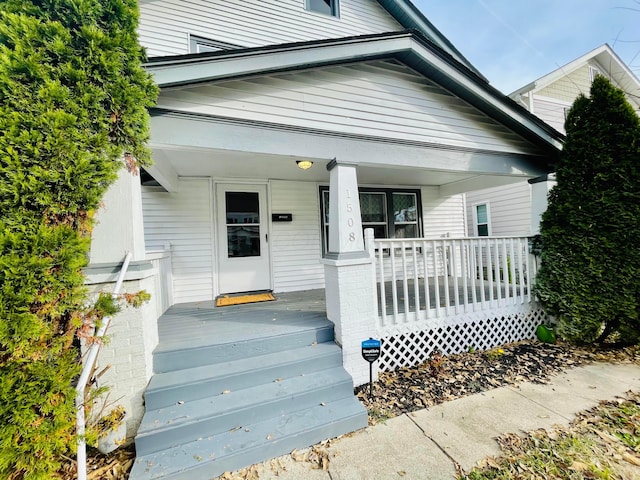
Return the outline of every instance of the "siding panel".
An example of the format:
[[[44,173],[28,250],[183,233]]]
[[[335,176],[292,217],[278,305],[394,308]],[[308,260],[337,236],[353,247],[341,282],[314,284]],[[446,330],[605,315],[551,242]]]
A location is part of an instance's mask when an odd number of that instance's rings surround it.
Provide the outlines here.
[[[271,226],[271,243],[272,263],[274,282],[274,290],[282,292],[320,288],[324,288],[324,266],[320,263],[321,255],[321,240],[318,187],[315,183],[307,183],[284,181],[271,181],[271,211],[275,213],[293,213],[293,222],[273,222]]]
[[[431,239],[445,237],[462,237],[465,235],[464,222],[464,197],[462,194],[449,197],[439,197],[438,187],[423,187],[421,190],[423,209],[423,214],[424,236]]]
[[[179,193],[168,193],[153,187],[142,187],[145,241],[147,247],[171,243],[172,261],[173,293],[175,303],[210,300],[213,298],[213,283],[212,260],[213,245],[211,234],[211,206],[210,185],[208,179],[181,179]]]
[[[327,131],[412,141],[505,152],[534,153],[533,147],[524,140],[432,82],[395,61],[377,61],[356,65],[320,68],[308,71],[216,83],[203,86],[182,87],[163,92],[158,102],[159,106],[182,111],[316,129]]]
[[[509,185],[467,193],[468,217],[468,229],[470,237],[474,235],[473,222],[473,209],[475,204],[482,203],[489,203],[491,232],[492,236],[529,236],[531,229],[531,209],[530,186],[526,181]]]
[[[401,26],[376,2],[371,0],[341,0],[340,5],[340,18],[308,12],[304,8],[304,0],[232,0],[218,1],[196,0],[156,0],[140,4],[139,37],[149,56],[175,55],[189,53],[189,34],[247,47],[376,33],[402,30]]]

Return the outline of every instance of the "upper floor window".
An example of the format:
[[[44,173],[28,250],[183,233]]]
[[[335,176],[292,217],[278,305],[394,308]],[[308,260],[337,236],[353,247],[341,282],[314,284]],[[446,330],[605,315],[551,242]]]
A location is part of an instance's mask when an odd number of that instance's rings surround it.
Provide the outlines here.
[[[593,81],[597,75],[601,75],[602,73],[598,68],[591,66],[589,66],[589,69],[590,79],[592,83]]]
[[[214,52],[215,51],[234,49],[243,47],[237,45],[193,35],[190,35],[190,53]]]
[[[338,4],[339,0],[305,0],[305,7],[307,10],[324,14],[337,17],[339,16],[339,6]]]
[[[475,232],[476,236],[490,236],[489,213],[489,208],[488,204],[479,204],[474,206],[474,220]]]

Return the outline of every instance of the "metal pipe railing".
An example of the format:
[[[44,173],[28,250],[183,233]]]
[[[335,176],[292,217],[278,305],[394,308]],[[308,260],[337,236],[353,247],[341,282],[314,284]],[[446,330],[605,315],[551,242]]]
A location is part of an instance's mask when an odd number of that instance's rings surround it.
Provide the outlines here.
[[[88,382],[100,349],[100,342],[95,342],[90,347],[87,353],[83,368],[76,387],[76,431],[78,439],[77,442],[77,480],[87,480],[86,461],[86,444],[84,436],[86,424],[84,404],[85,396],[85,389]],[[113,298],[118,297],[132,256],[131,252],[127,252],[112,293]],[[97,338],[103,337],[107,330],[111,320],[111,317],[105,317],[95,336]]]

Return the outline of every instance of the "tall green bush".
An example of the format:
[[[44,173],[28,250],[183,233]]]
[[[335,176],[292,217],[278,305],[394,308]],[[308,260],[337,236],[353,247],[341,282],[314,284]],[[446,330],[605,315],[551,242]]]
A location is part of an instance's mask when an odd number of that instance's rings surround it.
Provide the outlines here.
[[[584,342],[603,340],[611,335],[621,342],[636,342],[640,336],[640,120],[626,99],[623,91],[615,87],[605,77],[599,76],[593,82],[589,97],[579,96],[569,111],[565,125],[567,137],[556,172],[558,185],[550,192],[548,208],[542,219],[541,229],[542,241],[541,267],[536,279],[536,291],[545,309],[559,319],[559,333],[568,339]]]
[[[0,478],[53,479],[60,455],[75,447],[73,383],[79,373],[78,356],[74,340],[88,313],[88,298],[81,269],[87,264],[92,211],[98,207],[103,194],[116,177],[123,157],[145,163],[150,156],[145,146],[148,135],[148,107],[153,104],[158,91],[141,66],[145,56],[137,41],[138,6],[135,0],[0,0]]]

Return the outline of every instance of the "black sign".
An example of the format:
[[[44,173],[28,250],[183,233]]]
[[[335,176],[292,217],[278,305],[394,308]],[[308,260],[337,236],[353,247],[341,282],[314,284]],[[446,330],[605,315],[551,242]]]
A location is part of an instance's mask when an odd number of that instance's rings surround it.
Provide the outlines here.
[[[276,213],[272,214],[272,221],[275,222],[291,222],[292,220],[292,214],[290,213]]]
[[[362,356],[367,362],[372,363],[377,360],[380,356],[381,348],[381,341],[370,338],[369,340],[362,341],[361,345],[362,349]]]

